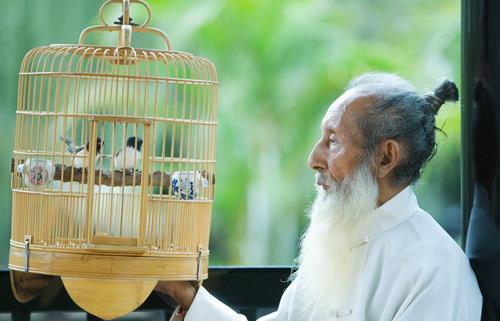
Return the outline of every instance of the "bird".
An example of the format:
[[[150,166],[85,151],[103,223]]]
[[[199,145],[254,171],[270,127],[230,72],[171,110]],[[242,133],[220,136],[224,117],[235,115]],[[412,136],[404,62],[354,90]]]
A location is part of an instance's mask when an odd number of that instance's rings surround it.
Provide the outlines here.
[[[68,152],[74,155],[73,167],[78,168],[88,168],[88,154],[90,146],[90,142],[87,142],[85,145],[75,146],[72,140],[61,136],[60,140],[66,143]],[[102,141],[100,137],[96,137],[96,148],[95,161],[97,162],[101,155],[102,146],[106,144]]]
[[[117,152],[114,158],[114,168],[121,171],[125,170],[127,171],[134,170],[142,159],[142,149],[143,141],[140,137],[132,136],[127,139],[126,145]]]

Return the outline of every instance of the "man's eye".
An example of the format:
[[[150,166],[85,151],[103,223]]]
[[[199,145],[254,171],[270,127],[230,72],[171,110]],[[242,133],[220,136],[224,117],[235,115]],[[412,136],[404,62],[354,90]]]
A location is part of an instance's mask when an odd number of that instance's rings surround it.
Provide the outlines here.
[[[329,138],[329,142],[333,143],[337,143],[337,139],[335,135],[331,135]]]

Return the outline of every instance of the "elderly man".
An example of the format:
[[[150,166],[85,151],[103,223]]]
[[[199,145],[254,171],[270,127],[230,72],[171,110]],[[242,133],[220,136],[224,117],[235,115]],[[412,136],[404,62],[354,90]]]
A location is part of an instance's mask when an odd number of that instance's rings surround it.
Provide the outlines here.
[[[258,320],[291,321],[313,320],[442,321],[480,321],[482,297],[474,274],[463,251],[434,220],[430,215],[420,208],[411,187],[418,179],[424,166],[435,153],[435,116],[445,101],[458,101],[458,90],[453,82],[445,79],[432,94],[420,94],[406,81],[394,75],[379,73],[369,73],[354,79],[343,94],[329,107],[321,123],[321,137],[312,150],[309,160],[310,167],[316,172],[317,196],[310,212],[310,224],[302,239],[299,260],[299,269],[282,297],[277,311]],[[209,294],[205,289],[186,282],[159,282],[156,290],[170,295],[180,305],[171,320],[206,321],[237,321],[246,319]]]

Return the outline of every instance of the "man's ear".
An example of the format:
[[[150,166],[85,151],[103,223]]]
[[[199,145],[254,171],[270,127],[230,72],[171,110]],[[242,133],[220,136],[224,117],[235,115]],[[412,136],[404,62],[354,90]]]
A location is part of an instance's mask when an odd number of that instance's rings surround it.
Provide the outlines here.
[[[376,175],[378,179],[382,179],[387,178],[400,161],[401,155],[401,146],[395,139],[389,139],[382,142],[377,146],[376,159],[376,169],[377,167]]]

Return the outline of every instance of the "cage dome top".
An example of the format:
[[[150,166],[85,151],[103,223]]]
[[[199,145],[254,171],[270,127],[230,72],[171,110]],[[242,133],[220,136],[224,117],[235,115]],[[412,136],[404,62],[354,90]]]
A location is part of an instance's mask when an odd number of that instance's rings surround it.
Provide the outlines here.
[[[174,50],[168,36],[162,30],[148,26],[151,19],[151,10],[148,4],[142,0],[108,0],[100,7],[99,18],[101,25],[89,26],[80,33],[78,45],[57,44],[33,49],[26,57],[24,61],[30,61],[33,69],[42,67],[40,63],[36,66],[34,62],[38,57],[41,62],[43,56],[51,56],[53,59],[51,64],[44,61],[43,67],[61,68],[71,69],[71,63],[78,64],[83,67],[82,59],[87,58],[91,60],[102,58],[115,65],[132,65],[144,61],[156,62],[160,64],[169,65],[171,76],[190,78],[197,81],[203,81],[216,82],[216,71],[212,63],[205,58],[196,56],[190,53]],[[151,34],[161,39],[164,48],[132,48],[132,34]],[[115,33],[117,37],[117,46],[86,44],[87,39],[90,34],[100,32]],[[130,14],[131,4],[138,4],[146,9],[146,17],[142,24],[133,23]],[[104,16],[105,9],[114,4],[121,4],[122,13],[118,20],[111,23],[107,22]],[[160,66],[156,68],[151,67],[147,71],[152,75],[166,75]]]

